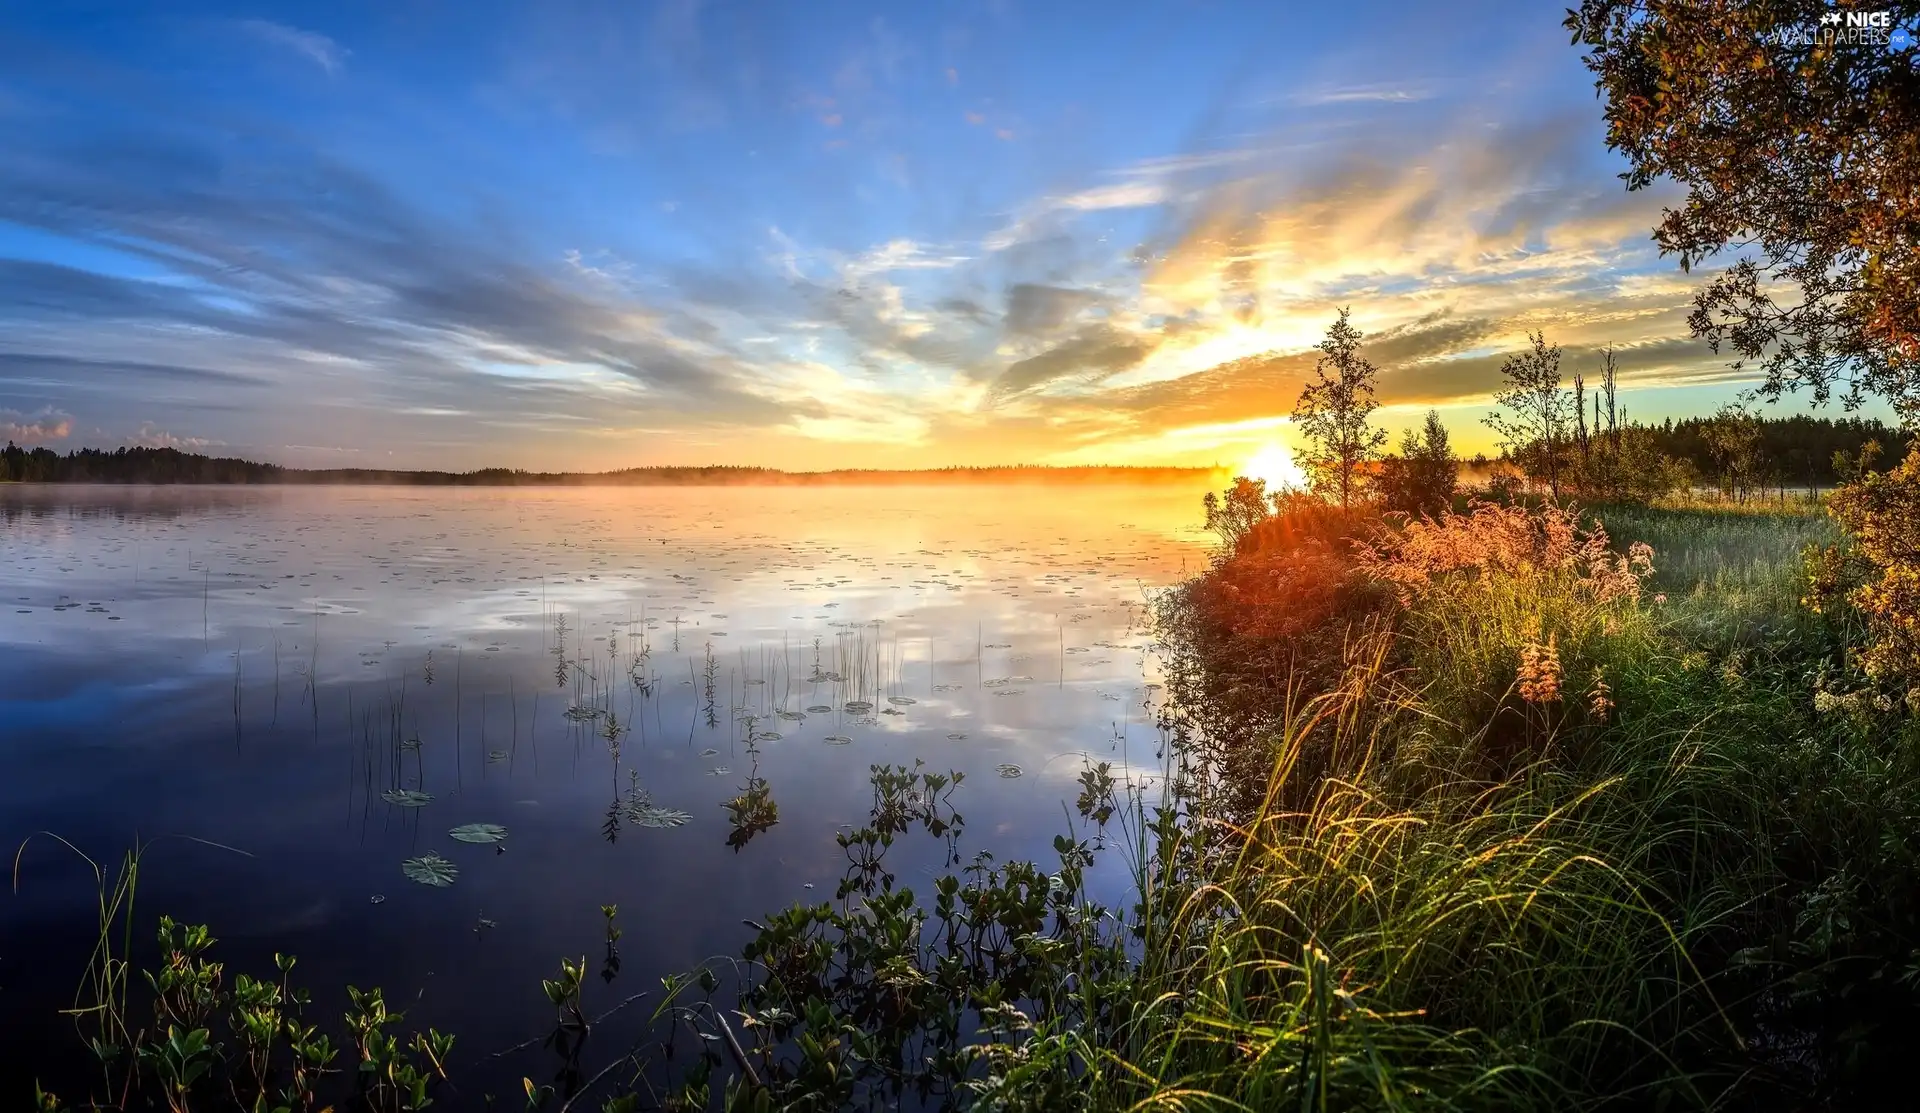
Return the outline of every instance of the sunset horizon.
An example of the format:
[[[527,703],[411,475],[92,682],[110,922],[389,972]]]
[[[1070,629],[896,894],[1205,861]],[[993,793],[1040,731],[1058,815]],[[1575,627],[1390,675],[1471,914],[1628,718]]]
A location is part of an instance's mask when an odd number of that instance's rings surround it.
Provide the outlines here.
[[[783,0],[44,0],[0,13],[0,835],[14,857],[0,916],[0,1108],[53,1113],[541,1113],[1561,1113],[1909,1110],[1920,984],[1920,0],[1523,0],[787,2]]]
[[[1711,264],[1685,274],[1649,240],[1672,189],[1625,190],[1588,76],[1553,12],[1516,4],[1332,14],[1208,4],[1128,23],[992,4],[949,14],[850,9],[748,23],[689,0],[645,7],[524,10],[492,20],[291,7],[271,19],[179,10],[107,20],[42,8],[15,29],[0,116],[11,157],[0,176],[0,436],[33,448],[168,446],[306,468],[601,470],[714,462],[808,470],[1087,463],[1234,467],[1299,446],[1289,413],[1335,311],[1348,307],[1381,374],[1379,421],[1396,435],[1438,407],[1463,453],[1497,450],[1484,424],[1502,361],[1542,329],[1589,375],[1612,346],[1628,413],[1649,420],[1711,413],[1755,381],[1689,335],[1685,315]],[[1056,64],[1026,77],[1035,50]]]

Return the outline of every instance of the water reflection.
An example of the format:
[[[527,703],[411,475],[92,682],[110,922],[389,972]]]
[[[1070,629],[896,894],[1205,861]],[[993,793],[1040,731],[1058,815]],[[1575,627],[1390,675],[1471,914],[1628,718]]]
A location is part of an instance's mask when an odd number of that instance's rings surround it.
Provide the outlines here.
[[[281,488],[0,488],[0,834],[9,848],[34,829],[56,830],[104,860],[139,836],[180,833],[228,846],[164,843],[141,878],[142,907],[212,924],[237,969],[293,950],[326,1012],[346,982],[384,984],[418,1022],[459,1031],[464,1059],[520,1042],[540,1023],[539,976],[603,938],[602,905],[621,906],[621,997],[712,955],[738,953],[741,918],[828,894],[844,863],[832,835],[866,817],[871,764],[915,762],[964,772],[970,849],[1036,854],[1060,827],[1086,754],[1142,776],[1156,767],[1149,704],[1155,680],[1141,625],[1144,592],[1204,560],[1196,487],[559,489]],[[74,1050],[54,1011],[70,1000],[91,933],[91,881],[78,862],[36,843],[0,916],[4,1037],[31,1062]],[[445,861],[445,887],[410,880],[402,862]],[[506,829],[497,846],[448,834],[473,823]],[[946,851],[931,845],[906,873],[937,869]]]

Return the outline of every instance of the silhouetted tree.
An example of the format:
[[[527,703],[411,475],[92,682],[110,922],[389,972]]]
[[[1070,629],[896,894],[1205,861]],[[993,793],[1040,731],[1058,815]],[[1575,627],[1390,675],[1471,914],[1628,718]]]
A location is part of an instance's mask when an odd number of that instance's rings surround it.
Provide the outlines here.
[[[1572,405],[1561,384],[1560,346],[1546,344],[1543,333],[1528,333],[1531,349],[1508,357],[1501,370],[1505,385],[1494,395],[1498,409],[1484,420],[1501,438],[1501,444],[1532,480],[1545,482],[1556,499],[1560,496],[1564,459],[1568,445]]]
[[[1237,548],[1241,539],[1256,525],[1270,515],[1271,507],[1263,480],[1238,476],[1223,498],[1212,492],[1206,493],[1203,499],[1205,514],[1205,527],[1220,537],[1226,552],[1231,553]]]
[[[1458,483],[1459,461],[1451,450],[1448,434],[1436,411],[1430,410],[1420,431],[1409,429],[1403,433],[1398,455],[1382,460],[1376,487],[1385,508],[1415,515],[1436,515],[1449,508]]]
[[[1370,415],[1377,407],[1374,384],[1378,369],[1358,354],[1362,334],[1349,323],[1350,310],[1343,308],[1320,345],[1314,380],[1303,389],[1291,416],[1306,442],[1295,458],[1307,476],[1310,488],[1324,497],[1335,497],[1342,508],[1348,508],[1360,491],[1362,467],[1378,457],[1388,435],[1369,426]]]

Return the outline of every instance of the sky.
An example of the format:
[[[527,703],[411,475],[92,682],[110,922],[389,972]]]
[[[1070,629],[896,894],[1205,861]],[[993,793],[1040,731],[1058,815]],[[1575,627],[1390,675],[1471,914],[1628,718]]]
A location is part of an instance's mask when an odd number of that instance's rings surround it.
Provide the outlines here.
[[[1231,464],[1292,441],[1289,414],[1326,326],[1347,306],[1380,373],[1381,422],[1398,429],[1438,407],[1464,452],[1494,447],[1481,419],[1501,363],[1536,328],[1563,347],[1565,369],[1597,372],[1601,347],[1615,346],[1631,418],[1710,413],[1742,386],[1685,328],[1695,274],[1658,255],[1649,234],[1675,190],[1626,191],[1604,142],[1602,107],[1553,4],[1006,0],[873,4],[673,0],[224,4],[0,3],[0,438],[56,448],[162,445],[304,466],[601,469],[657,464],[746,464],[802,469],[1048,463]]]

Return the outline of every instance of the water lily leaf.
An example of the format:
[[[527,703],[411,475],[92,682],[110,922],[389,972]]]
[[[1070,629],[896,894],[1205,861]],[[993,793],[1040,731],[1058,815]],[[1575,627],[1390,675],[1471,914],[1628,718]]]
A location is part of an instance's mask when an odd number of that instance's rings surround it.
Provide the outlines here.
[[[403,873],[413,881],[433,887],[447,887],[452,885],[459,869],[453,863],[433,852],[421,856],[405,860],[402,864]]]
[[[708,757],[717,755],[719,751],[713,748],[707,748],[702,750],[700,756],[704,757]]]
[[[750,736],[750,740],[757,741],[777,741],[781,740],[783,736],[779,732],[767,731],[760,731],[754,733]]]
[[[488,823],[472,823],[452,828],[448,833],[450,837],[460,842],[483,845],[490,845],[503,841],[507,836],[507,830],[504,826]]]
[[[848,712],[856,714],[864,714],[873,710],[873,704],[867,701],[855,700],[851,700],[844,703],[844,709]]]
[[[509,757],[508,751],[499,749],[489,750],[488,757],[489,762],[497,762],[505,760]]]
[[[830,735],[823,738],[823,742],[832,745],[845,745],[850,744],[853,740],[851,737],[843,735]]]
[[[628,812],[629,821],[640,827],[667,829],[680,827],[691,820],[691,814],[680,810],[645,805],[638,807],[630,808]]]
[[[806,709],[808,713],[817,714],[829,714],[834,710],[831,706],[825,705],[810,706]]]
[[[887,699],[888,703],[897,706],[909,706],[918,703],[914,698],[902,696],[892,696]]]
[[[997,766],[998,775],[1004,779],[1015,779],[1023,776],[1024,772],[1020,766],[1010,763],[1005,763]]]
[[[394,789],[385,791],[381,795],[383,800],[397,806],[412,808],[423,807],[434,799],[432,794],[410,789]]]
[[[806,716],[800,712],[783,710],[776,713],[777,717],[783,720],[796,722],[803,721]]]
[[[584,722],[600,718],[605,712],[602,708],[585,706],[574,706],[566,709],[563,713],[564,717],[570,721],[577,722]]]

